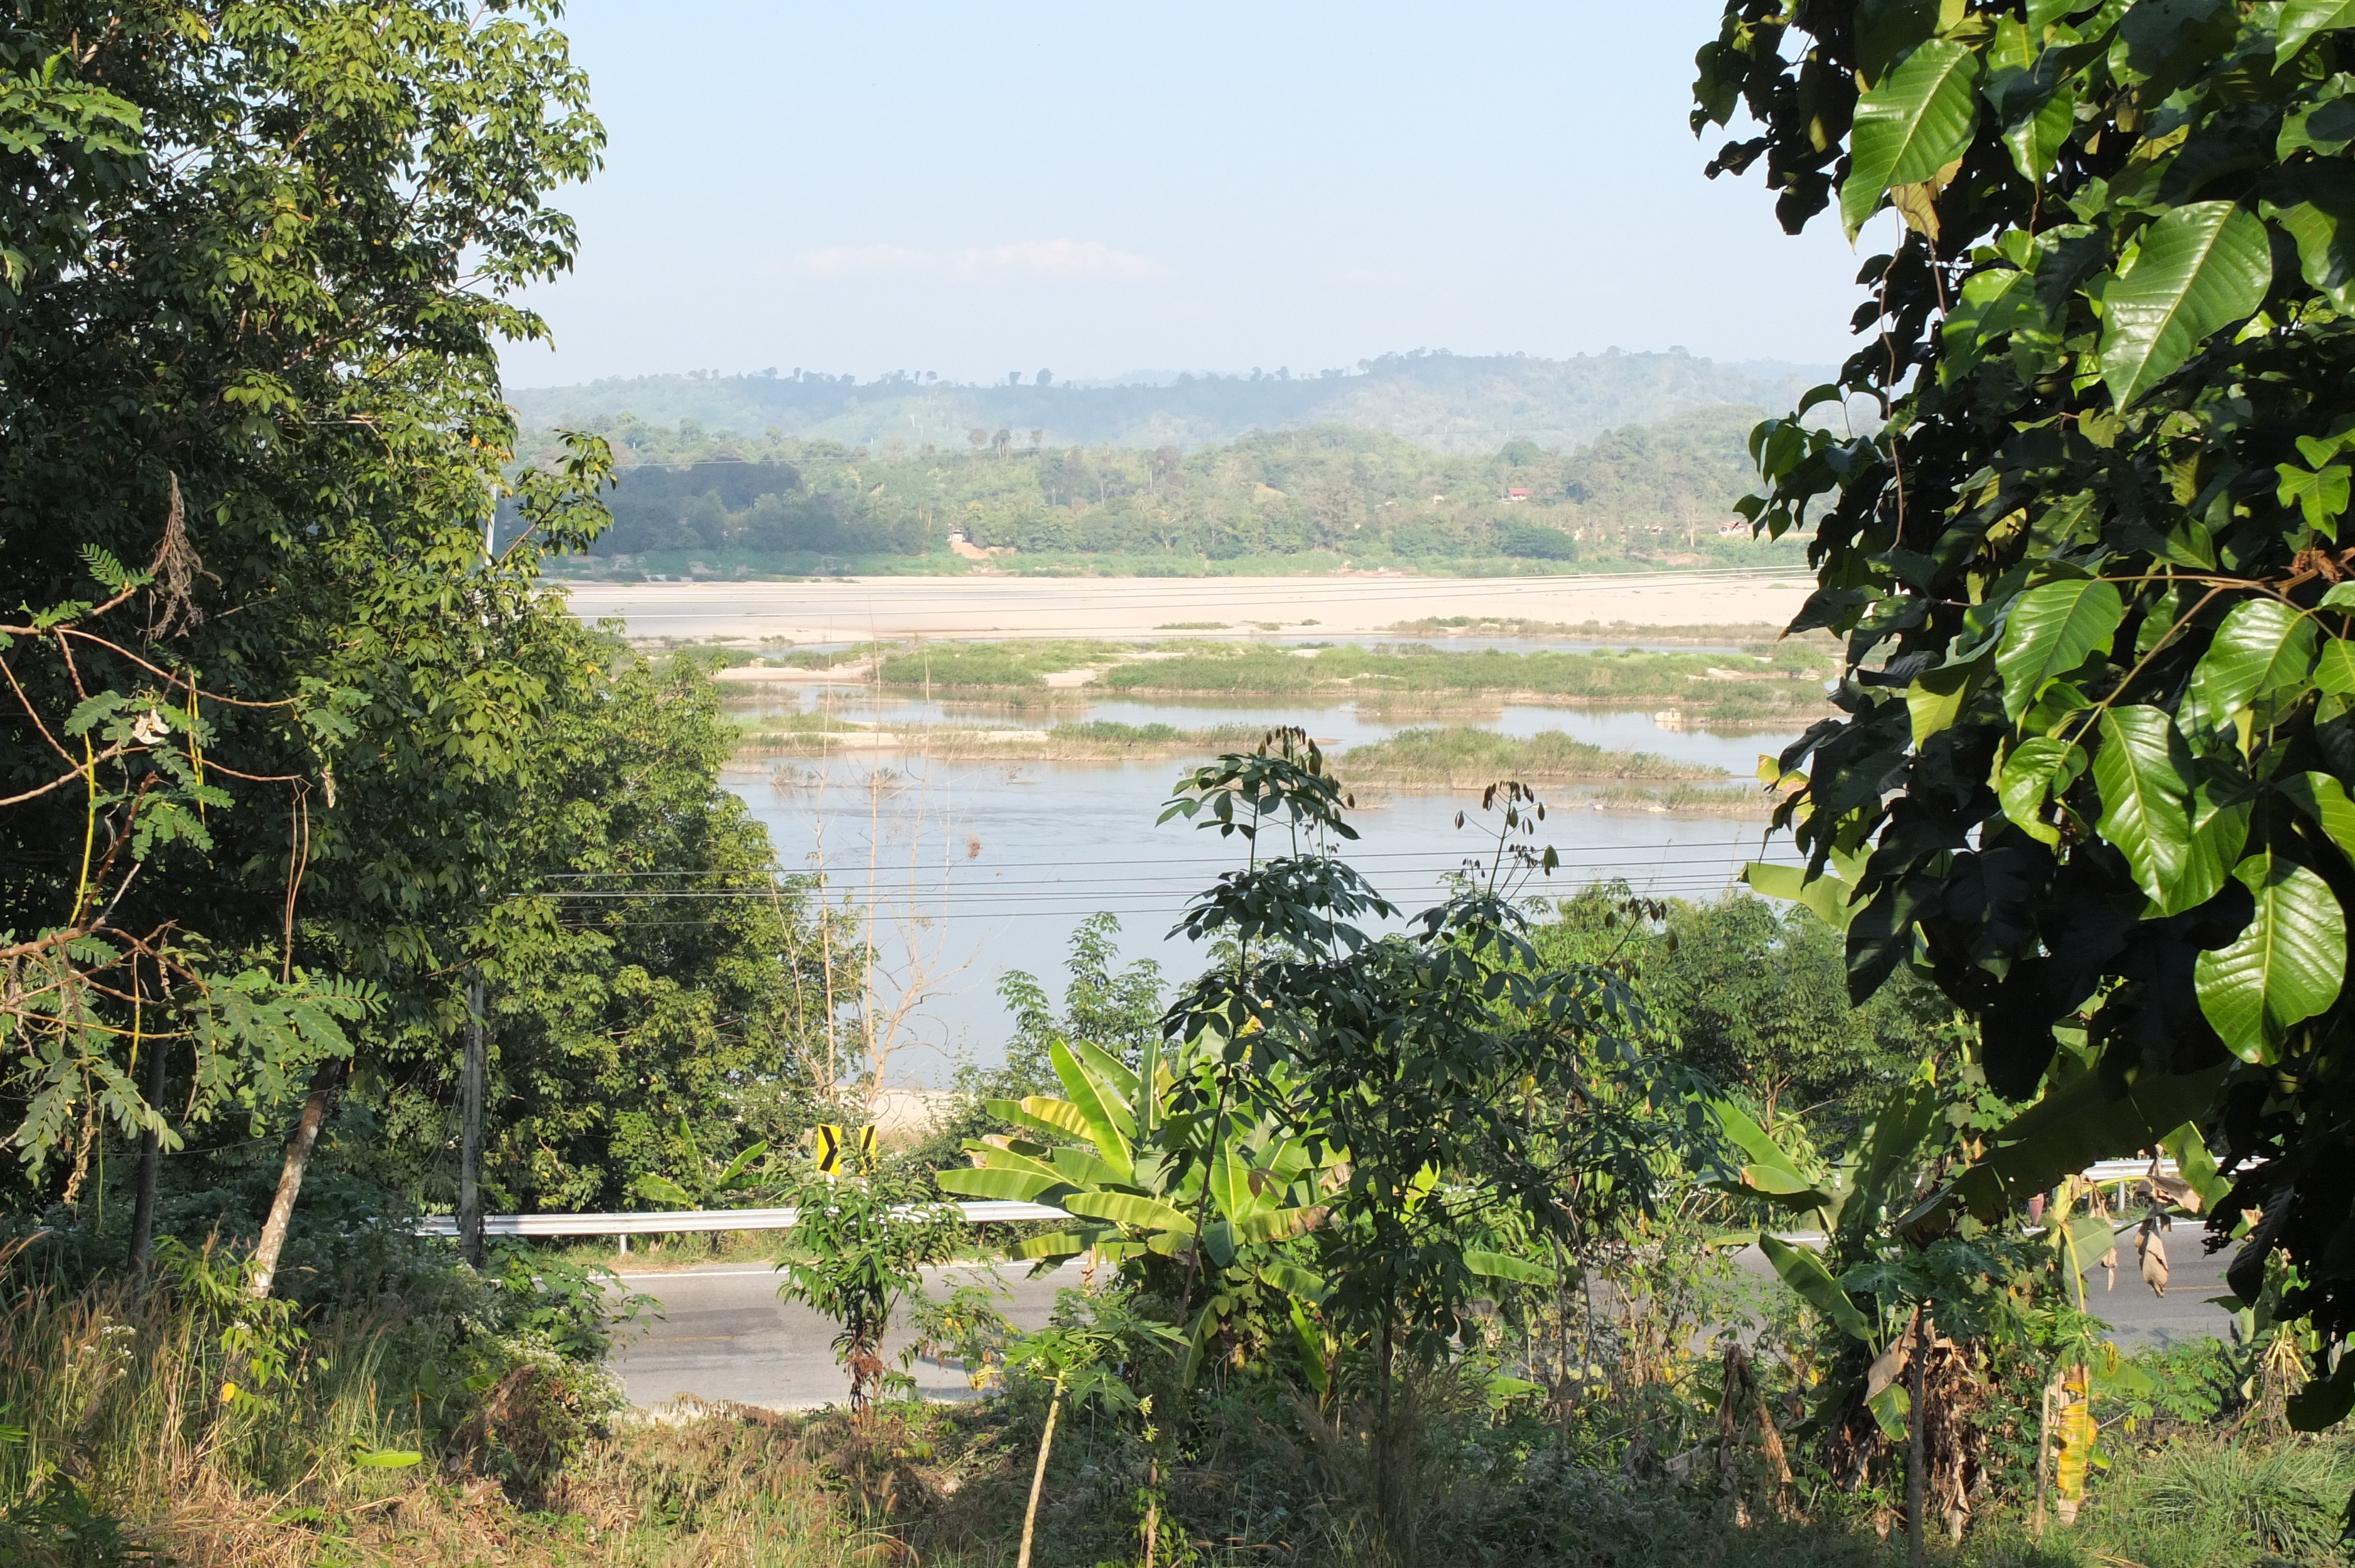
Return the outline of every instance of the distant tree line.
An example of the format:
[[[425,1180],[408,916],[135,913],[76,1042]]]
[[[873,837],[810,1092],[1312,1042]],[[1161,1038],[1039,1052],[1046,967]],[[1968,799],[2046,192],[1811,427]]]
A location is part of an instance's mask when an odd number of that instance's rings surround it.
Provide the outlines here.
[[[1050,372],[1008,372],[992,382],[962,382],[926,372],[896,371],[868,378],[799,368],[730,376],[709,371],[601,380],[570,387],[507,388],[507,397],[527,429],[587,429],[630,414],[656,426],[698,419],[707,430],[777,431],[801,439],[873,446],[891,439],[960,447],[972,428],[1017,436],[1039,427],[1049,447],[1195,448],[1236,441],[1251,431],[1304,429],[1324,423],[1381,431],[1454,456],[1486,456],[1517,436],[1559,450],[1582,445],[1613,429],[1730,405],[1783,408],[1832,374],[1830,366],[1726,365],[1674,349],[1657,353],[1609,353],[1556,360],[1522,355],[1471,355],[1423,350],[1359,360],[1353,368],[1254,367],[1242,374],[1138,374],[1116,384],[1075,382]]]
[[[1215,561],[1326,552],[1358,564],[1500,557],[1541,561],[1671,556],[1714,545],[1749,484],[1744,437],[1756,411],[1732,406],[1610,431],[1585,447],[1562,452],[1518,440],[1486,456],[1447,456],[1380,433],[1330,425],[1253,434],[1202,450],[1050,447],[1040,429],[973,429],[960,449],[888,440],[874,448],[704,429],[693,420],[659,428],[625,414],[603,426],[623,471],[612,502],[615,525],[592,547],[602,556],[687,553],[713,562],[767,556],[926,556],[963,545],[1037,556],[1190,557]]]

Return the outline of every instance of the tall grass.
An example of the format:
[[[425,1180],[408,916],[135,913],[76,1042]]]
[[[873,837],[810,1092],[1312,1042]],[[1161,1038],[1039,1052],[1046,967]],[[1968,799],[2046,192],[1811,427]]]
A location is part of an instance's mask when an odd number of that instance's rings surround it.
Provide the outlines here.
[[[298,1325],[291,1308],[244,1304],[234,1271],[204,1258],[144,1292],[117,1278],[85,1287],[16,1280],[0,1316],[0,1563],[34,1568],[118,1568],[134,1562],[185,1563],[189,1568],[289,1568],[365,1563],[440,1568],[488,1563],[610,1565],[613,1568],[845,1568],[875,1563],[881,1536],[843,1499],[795,1435],[765,1413],[721,1410],[676,1426],[639,1422],[592,1429],[620,1408],[602,1371],[561,1362],[538,1347],[488,1333],[464,1274],[410,1281],[404,1293]]]
[[[1336,760],[1337,771],[1350,782],[1474,785],[1510,777],[1526,780],[1657,780],[1722,779],[1722,769],[1678,762],[1650,753],[1615,751],[1550,730],[1522,739],[1473,726],[1409,728],[1378,741],[1354,747]]]
[[[259,1334],[240,1336],[237,1324],[184,1288],[138,1291],[118,1279],[75,1290],[37,1282],[16,1290],[0,1322],[0,1419],[13,1429],[0,1447],[0,1517],[13,1517],[70,1485],[96,1507],[155,1532],[189,1561],[207,1561],[205,1543],[262,1499],[272,1505],[325,1499],[365,1502],[403,1484],[400,1470],[358,1460],[420,1449],[420,1409],[389,1407],[378,1396],[396,1323],[381,1314],[345,1313],[300,1341],[283,1322],[254,1321]]]
[[[2097,1495],[2083,1529],[2085,1545],[2097,1552],[2126,1556],[2146,1568],[2252,1568],[2273,1563],[2333,1563],[2348,1561],[2339,1535],[2351,1492],[2355,1490],[2355,1457],[2343,1445],[2300,1441],[2269,1444],[2196,1438],[2180,1441],[2138,1461]]]

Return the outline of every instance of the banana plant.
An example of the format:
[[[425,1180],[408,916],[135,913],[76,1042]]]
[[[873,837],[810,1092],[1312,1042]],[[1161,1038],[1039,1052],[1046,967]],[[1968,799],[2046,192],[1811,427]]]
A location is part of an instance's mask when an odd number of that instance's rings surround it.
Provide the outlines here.
[[[1056,1041],[1049,1058],[1068,1096],[988,1101],[985,1108],[1028,1135],[966,1142],[975,1168],[939,1173],[941,1190],[959,1196],[1037,1202],[1060,1207],[1080,1224],[1014,1245],[1008,1255],[1047,1267],[1091,1252],[1167,1299],[1190,1301],[1187,1371],[1190,1380],[1210,1340],[1251,1313],[1290,1325],[1295,1305],[1322,1301],[1327,1285],[1284,1245],[1323,1224],[1329,1213],[1318,1192],[1321,1169],[1344,1156],[1328,1152],[1320,1162],[1305,1139],[1283,1129],[1260,1106],[1232,1096],[1214,1113],[1180,1108],[1188,1080],[1210,1071],[1206,1055],[1148,1042],[1135,1069],[1090,1043]]]
[[[767,1141],[754,1142],[723,1165],[705,1158],[684,1115],[678,1121],[677,1137],[687,1151],[688,1164],[683,1169],[693,1189],[677,1180],[655,1172],[639,1176],[634,1184],[634,1192],[652,1202],[682,1210],[703,1210],[720,1201],[762,1189],[775,1181],[773,1173],[754,1167],[771,1150]]]
[[[1850,1288],[1847,1269],[1875,1259],[1892,1208],[1909,1201],[1945,1128],[1939,1086],[1925,1075],[1892,1089],[1858,1145],[1838,1162],[1818,1157],[1795,1127],[1778,1138],[1731,1100],[1712,1103],[1720,1126],[1745,1162],[1719,1186],[1815,1227],[1822,1238],[1822,1251],[1774,1234],[1772,1226],[1725,1240],[1754,1241],[1780,1278],[1828,1322],[1873,1353],[1870,1366],[1857,1377],[1828,1379],[1813,1419],[1818,1422],[1862,1388],[1877,1423],[1893,1436],[1902,1414],[1895,1374],[1904,1353],[1906,1316],[1885,1313],[1873,1293]]]

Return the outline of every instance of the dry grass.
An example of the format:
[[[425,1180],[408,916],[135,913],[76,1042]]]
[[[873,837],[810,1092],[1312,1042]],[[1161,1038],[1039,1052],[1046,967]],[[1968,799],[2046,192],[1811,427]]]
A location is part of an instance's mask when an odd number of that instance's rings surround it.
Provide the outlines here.
[[[893,1416],[854,1428],[836,1415],[798,1422],[757,1410],[719,1405],[667,1421],[625,1419],[597,1434],[598,1402],[566,1392],[567,1376],[598,1383],[600,1374],[507,1350],[506,1371],[488,1383],[463,1375],[485,1358],[414,1332],[421,1325],[390,1313],[340,1316],[306,1340],[285,1333],[240,1355],[220,1342],[239,1320],[233,1304],[107,1284],[75,1293],[37,1286],[19,1292],[0,1321],[0,1407],[23,1438],[0,1443],[0,1561],[37,1568],[108,1568],[145,1559],[203,1568],[476,1568],[487,1564],[653,1568],[858,1568],[914,1559],[908,1523],[959,1490],[956,1463],[990,1465],[988,1444],[944,1443]],[[455,1402],[418,1393],[421,1381],[460,1390]],[[277,1351],[289,1355],[282,1376],[268,1376],[264,1363]],[[448,1373],[400,1363],[422,1352]],[[415,1456],[406,1466],[368,1462]]]
[[[543,1493],[519,1498],[495,1479],[444,1471],[391,1483],[375,1498],[271,1495],[210,1478],[134,1523],[144,1545],[189,1568],[312,1568],[329,1563],[410,1568],[474,1568],[492,1563],[537,1568],[868,1568],[911,1556],[886,1513],[870,1525],[858,1522],[861,1510],[811,1457],[808,1445],[793,1426],[763,1413],[718,1411],[684,1425],[633,1424],[586,1446]]]

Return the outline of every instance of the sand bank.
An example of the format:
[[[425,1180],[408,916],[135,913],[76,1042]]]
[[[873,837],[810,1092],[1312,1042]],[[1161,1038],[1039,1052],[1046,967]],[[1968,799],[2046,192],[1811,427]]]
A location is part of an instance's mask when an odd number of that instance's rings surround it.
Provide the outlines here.
[[[571,586],[571,607],[586,620],[622,619],[635,637],[783,639],[800,644],[911,638],[1231,636],[1254,629],[1315,635],[1364,635],[1389,631],[1401,622],[1433,617],[1472,616],[1549,622],[1619,621],[1643,627],[1788,621],[1813,587],[1806,577],[1690,572],[1593,577],[1440,578],[1364,575],[1264,578],[1049,578],[994,577],[844,578],[808,583],[583,583]]]

